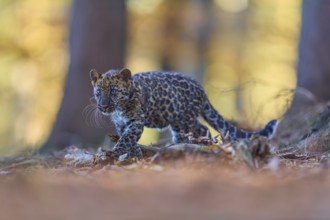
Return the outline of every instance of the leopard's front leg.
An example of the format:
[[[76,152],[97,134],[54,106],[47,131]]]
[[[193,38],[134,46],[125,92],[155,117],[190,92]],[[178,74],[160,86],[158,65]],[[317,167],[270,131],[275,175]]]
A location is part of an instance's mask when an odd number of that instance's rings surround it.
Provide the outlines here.
[[[123,129],[124,130],[117,132],[120,133],[120,137],[113,149],[113,152],[118,156],[125,154],[128,154],[128,157],[137,157],[142,160],[142,153],[140,148],[137,144],[137,143],[141,136],[143,131],[144,125],[145,124],[141,121],[137,120],[131,120],[133,121],[129,121]]]

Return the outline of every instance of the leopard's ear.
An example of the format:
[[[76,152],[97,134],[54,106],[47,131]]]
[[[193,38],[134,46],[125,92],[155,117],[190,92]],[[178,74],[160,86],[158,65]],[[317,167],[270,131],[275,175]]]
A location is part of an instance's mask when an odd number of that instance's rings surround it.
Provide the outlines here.
[[[90,74],[90,77],[92,85],[94,86],[98,79],[101,78],[101,74],[99,73],[94,69],[92,69],[89,74]]]
[[[118,74],[118,76],[121,80],[126,82],[127,81],[130,79],[131,79],[131,71],[129,69],[125,68],[121,70],[120,70]]]

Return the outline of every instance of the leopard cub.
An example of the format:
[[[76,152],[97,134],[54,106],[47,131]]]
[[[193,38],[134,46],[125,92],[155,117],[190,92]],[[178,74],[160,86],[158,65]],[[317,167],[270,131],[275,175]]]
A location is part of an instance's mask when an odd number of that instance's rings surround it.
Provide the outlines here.
[[[171,131],[174,143],[188,142],[188,132],[196,138],[209,135],[208,128],[200,123],[198,117],[200,116],[211,126],[220,133],[224,134],[228,133],[230,139],[234,140],[239,139],[248,139],[253,135],[259,135],[271,138],[275,132],[277,124],[277,120],[272,120],[261,130],[254,132],[245,131],[234,126],[225,120],[214,108],[209,101],[205,92],[201,85],[192,79],[176,72],[145,72],[132,75],[129,69],[125,69],[119,70],[110,70],[102,74],[94,70],[90,70],[90,76],[98,109],[105,115],[109,116],[113,121],[120,138],[112,151],[118,156],[126,154],[130,157],[142,157],[141,149],[136,145],[143,131],[144,127],[157,128],[161,129],[169,126]]]

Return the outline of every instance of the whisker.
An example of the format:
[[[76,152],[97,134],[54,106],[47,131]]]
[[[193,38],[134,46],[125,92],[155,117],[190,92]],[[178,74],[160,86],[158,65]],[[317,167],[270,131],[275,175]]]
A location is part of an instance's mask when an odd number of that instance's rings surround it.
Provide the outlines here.
[[[85,107],[82,113],[82,114],[84,118],[85,122],[88,126],[100,128],[114,128],[114,126],[109,117],[102,114],[97,107],[97,105],[96,101],[94,97],[91,97],[89,101],[90,101],[90,104]]]
[[[93,98],[92,96],[89,101],[90,101],[90,104],[85,107],[83,111],[83,115],[86,124],[92,127],[98,127],[97,123],[95,123],[94,119],[94,115],[97,108],[97,107],[94,96]]]
[[[92,105],[93,103],[96,104],[96,100],[95,97],[91,97],[89,100]]]
[[[88,125],[93,126],[93,124],[92,124],[90,119],[91,117],[91,116],[96,109],[97,108],[96,104],[92,104],[94,103],[87,105],[84,109],[82,113],[83,117],[84,117],[85,121]]]

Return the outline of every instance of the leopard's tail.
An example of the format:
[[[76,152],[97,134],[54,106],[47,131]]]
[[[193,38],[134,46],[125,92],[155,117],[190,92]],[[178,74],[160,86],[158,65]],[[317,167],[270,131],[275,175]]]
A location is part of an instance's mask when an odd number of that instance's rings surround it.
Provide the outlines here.
[[[208,100],[204,105],[204,111],[202,115],[206,122],[219,132],[225,136],[228,132],[229,138],[232,140],[243,139],[249,139],[251,136],[256,135],[264,136],[268,138],[272,138],[275,133],[278,124],[278,120],[273,120],[268,123],[264,128],[258,131],[252,132],[241,129],[236,127],[225,120],[214,108],[210,103]]]

